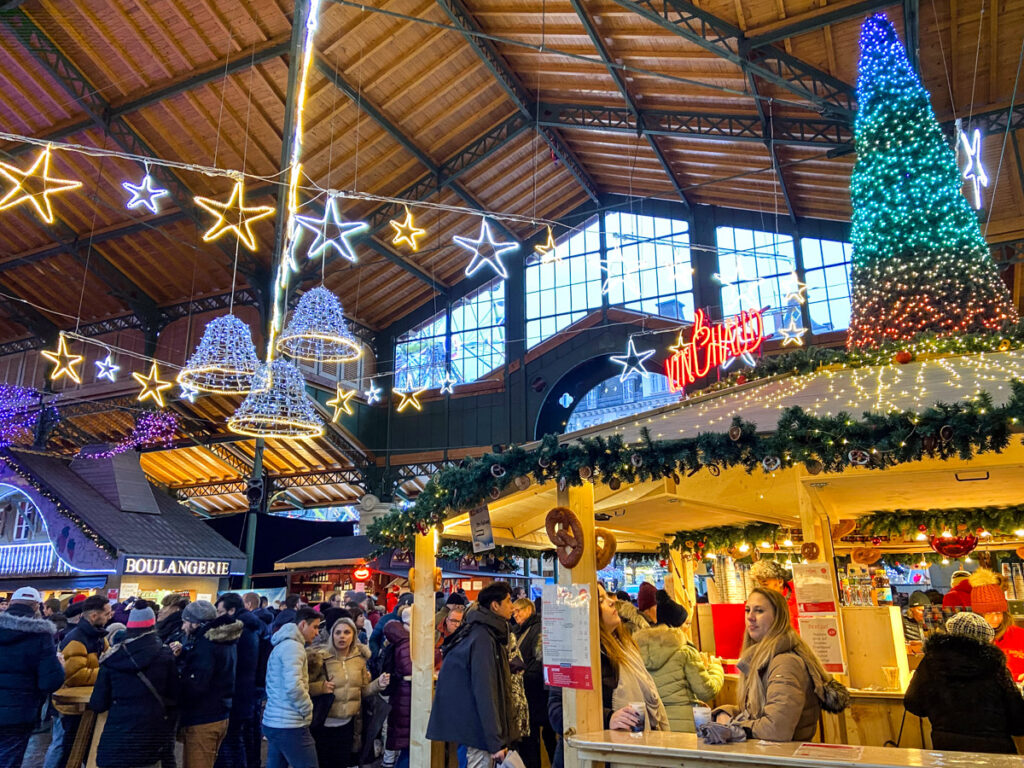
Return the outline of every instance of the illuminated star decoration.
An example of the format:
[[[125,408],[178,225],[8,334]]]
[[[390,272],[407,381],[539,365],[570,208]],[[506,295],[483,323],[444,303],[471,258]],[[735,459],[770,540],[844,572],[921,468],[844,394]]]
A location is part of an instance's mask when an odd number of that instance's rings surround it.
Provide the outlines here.
[[[440,394],[453,394],[453,388],[458,382],[458,380],[449,370],[441,381]]]
[[[199,393],[199,390],[187,384],[179,384],[180,392],[180,398],[194,404]]]
[[[242,180],[236,180],[229,200],[225,203],[205,197],[195,196],[193,201],[218,219],[203,237],[204,243],[216,240],[225,234],[233,231],[240,242],[249,250],[255,252],[257,247],[251,225],[255,222],[274,215],[275,209],[271,206],[245,206],[244,201],[244,185]]]
[[[395,230],[395,235],[391,242],[395,245],[406,243],[413,252],[418,250],[417,238],[427,235],[427,230],[416,227],[412,213],[406,205],[405,207],[405,217],[404,221],[394,220],[389,221],[390,225]]]
[[[326,404],[334,409],[332,419],[332,423],[337,423],[342,413],[349,415],[354,415],[354,411],[350,402],[356,393],[356,390],[345,389],[342,385],[338,384],[336,390],[336,394],[335,398],[328,400]]]
[[[76,383],[81,383],[80,375],[76,368],[84,358],[80,355],[71,355],[67,348],[67,338],[61,333],[56,351],[43,351],[41,355],[56,366],[50,375],[50,379],[55,381],[66,375]]]
[[[170,194],[168,190],[153,185],[152,178],[148,171],[140,183],[136,185],[126,181],[122,183],[123,188],[131,193],[132,197],[126,204],[127,209],[135,209],[141,205],[147,208],[154,214],[159,213],[159,206],[158,199]]]
[[[976,127],[969,138],[963,130],[959,130],[959,140],[966,153],[967,161],[962,173],[964,179],[972,183],[974,199],[974,208],[981,209],[981,186],[987,187],[989,180],[986,172],[982,164],[981,151],[981,131]]]
[[[794,315],[790,317],[789,324],[779,329],[783,337],[782,346],[792,345],[799,346],[803,346],[803,335],[807,332],[807,328],[801,325],[797,326],[797,317]]]
[[[149,374],[145,376],[138,372],[133,372],[132,376],[142,388],[137,398],[140,403],[150,398],[161,408],[165,406],[163,391],[173,386],[173,382],[159,379],[159,370],[156,361],[152,362]]]
[[[407,407],[411,406],[418,411],[422,411],[422,406],[418,398],[427,388],[425,386],[415,390],[411,375],[407,373],[404,389],[393,388],[393,393],[399,395],[401,400],[396,409],[399,413],[403,412]]]
[[[27,171],[22,171],[16,167],[5,163],[0,163],[0,175],[13,185],[0,200],[0,211],[28,202],[34,207],[38,215],[48,224],[52,224],[55,220],[49,196],[81,187],[81,182],[49,176],[51,150],[48,145],[40,153]]]
[[[357,261],[357,255],[349,239],[368,229],[369,225],[364,221],[351,222],[343,220],[339,215],[336,197],[331,197],[326,204],[323,217],[319,219],[308,216],[295,216],[296,220],[300,226],[314,233],[316,237],[307,252],[307,258],[311,260],[324,255],[327,250],[332,248],[349,261],[353,263]]]
[[[371,379],[369,386],[370,387],[363,392],[368,405],[372,405],[378,402],[380,402],[383,390],[375,385],[375,384]]]
[[[104,378],[112,382],[116,382],[117,378],[117,373],[121,367],[115,364],[112,353],[109,352],[104,360],[98,360],[94,362],[98,369],[97,378]]]
[[[459,236],[454,236],[453,241],[461,247],[471,251],[473,255],[470,263],[465,270],[465,275],[470,276],[486,263],[503,279],[508,279],[508,272],[501,259],[503,254],[515,250],[520,246],[514,242],[496,242],[485,217],[481,222],[480,236],[476,239]]]
[[[547,231],[547,240],[543,245],[539,244],[534,246],[535,251],[540,257],[542,264],[561,262],[561,256],[557,253],[555,240],[554,240],[552,228],[548,224]]]
[[[799,281],[797,274],[794,272],[790,275],[796,284],[796,290],[791,292],[786,295],[785,300],[787,304],[792,300],[801,305],[806,303],[806,295],[807,287],[806,283]]]
[[[626,257],[619,246],[608,250],[607,254],[600,262],[600,267],[606,276],[602,286],[602,293],[608,294],[615,282],[621,283],[624,293],[627,279],[636,286],[636,292],[639,293],[640,289],[639,281],[640,255]],[[611,265],[619,265],[620,270],[614,270]],[[613,270],[619,272],[618,274],[613,274]]]
[[[626,354],[619,356],[611,356],[611,360],[617,364],[621,365],[623,369],[620,375],[620,381],[624,381],[634,372],[645,376],[649,373],[644,366],[645,361],[655,354],[655,350],[646,350],[642,352],[637,352],[632,335],[628,341]]]
[[[756,362],[749,350],[744,349],[738,357],[726,357],[719,367],[723,371],[727,370],[738,358],[746,365],[752,367],[756,366]],[[731,346],[730,343],[736,336],[741,334],[742,330],[741,326],[736,326],[732,332],[732,337],[726,341],[726,346],[727,350]]]

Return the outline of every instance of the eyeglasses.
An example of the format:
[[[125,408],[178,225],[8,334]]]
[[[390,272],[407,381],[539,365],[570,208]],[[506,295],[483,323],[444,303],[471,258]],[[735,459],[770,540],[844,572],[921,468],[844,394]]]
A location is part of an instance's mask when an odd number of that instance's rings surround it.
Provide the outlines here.
[[[449,617],[445,620],[449,623],[456,626],[461,625],[463,620],[460,618]]]

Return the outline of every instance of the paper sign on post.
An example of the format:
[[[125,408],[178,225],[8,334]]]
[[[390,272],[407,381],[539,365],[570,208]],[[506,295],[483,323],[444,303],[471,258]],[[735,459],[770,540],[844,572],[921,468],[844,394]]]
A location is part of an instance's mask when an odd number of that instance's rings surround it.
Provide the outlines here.
[[[589,690],[593,688],[593,676],[590,664],[590,609],[591,591],[589,585],[575,584],[569,586],[545,584],[542,591],[542,641],[544,678],[546,685]]]
[[[836,616],[815,616],[813,617],[800,617],[798,621],[800,637],[808,644],[827,671],[831,673],[845,674],[846,669],[844,664],[838,629],[838,622]]]
[[[832,579],[828,567],[825,563],[794,563],[792,567],[794,587],[799,615],[814,613],[836,613],[837,609],[833,589]]]
[[[473,548],[474,554],[491,550],[495,548],[489,513],[487,505],[482,505],[473,509],[469,516]]]

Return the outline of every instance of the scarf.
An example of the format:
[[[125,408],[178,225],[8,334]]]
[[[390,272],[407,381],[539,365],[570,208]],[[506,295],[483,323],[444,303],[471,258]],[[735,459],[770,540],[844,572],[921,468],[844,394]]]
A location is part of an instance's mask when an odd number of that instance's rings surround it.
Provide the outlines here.
[[[620,667],[618,684],[612,695],[612,709],[617,710],[628,705],[632,702],[644,701],[646,710],[644,730],[669,730],[669,723],[667,714],[656,687],[639,654],[635,649],[627,647],[624,660]]]

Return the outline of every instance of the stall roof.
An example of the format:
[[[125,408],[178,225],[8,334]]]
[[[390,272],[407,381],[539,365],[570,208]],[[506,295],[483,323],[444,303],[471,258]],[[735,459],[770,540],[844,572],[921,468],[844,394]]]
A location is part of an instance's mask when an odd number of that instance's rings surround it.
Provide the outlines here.
[[[12,452],[12,458],[59,498],[121,553],[133,555],[173,555],[202,558],[245,559],[244,553],[202,522],[185,507],[157,488],[152,490],[160,514],[125,512],[115,506],[93,486],[77,474],[62,460],[25,452]]]
[[[328,537],[277,561],[274,566],[274,570],[290,570],[299,568],[346,564],[353,564],[368,559],[374,547],[366,535],[359,536]]]

